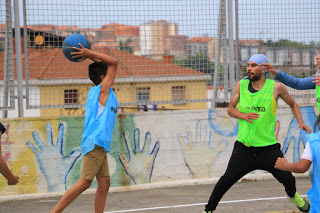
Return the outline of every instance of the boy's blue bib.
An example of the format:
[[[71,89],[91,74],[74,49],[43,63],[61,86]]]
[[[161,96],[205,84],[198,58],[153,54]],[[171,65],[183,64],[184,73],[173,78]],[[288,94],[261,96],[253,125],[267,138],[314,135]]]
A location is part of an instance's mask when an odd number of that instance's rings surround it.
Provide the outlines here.
[[[307,138],[309,142],[312,154],[313,168],[313,180],[312,187],[307,193],[311,203],[311,206],[310,213],[320,213],[320,134],[318,133],[307,134]]]
[[[81,148],[84,155],[93,150],[96,145],[102,147],[109,152],[110,150],[112,135],[114,127],[118,105],[118,102],[115,95],[111,87],[110,90],[109,95],[106,103],[105,108],[101,114],[96,118],[97,113],[98,109],[98,103],[100,95],[101,83],[99,85],[91,88],[88,94],[87,102],[85,108],[85,125],[81,144]]]

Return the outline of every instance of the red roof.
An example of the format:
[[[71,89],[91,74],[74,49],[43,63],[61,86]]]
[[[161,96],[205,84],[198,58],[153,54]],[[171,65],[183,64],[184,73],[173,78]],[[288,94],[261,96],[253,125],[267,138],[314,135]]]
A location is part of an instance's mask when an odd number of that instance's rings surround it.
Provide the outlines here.
[[[0,24],[0,28],[1,30],[5,30],[6,28],[6,24]]]
[[[88,59],[82,62],[72,62],[66,59],[63,54],[61,48],[44,49],[35,49],[29,48],[28,54],[29,56],[29,79],[81,79],[88,78],[88,65],[93,62]],[[144,76],[148,77],[153,76],[176,76],[199,75],[203,75],[203,73],[199,71],[160,61],[133,55],[133,54],[115,49],[111,49],[106,47],[94,48],[92,49],[99,52],[104,52],[116,58],[121,62],[117,73],[117,77],[124,77],[135,76],[140,77]],[[25,58],[23,53],[22,58],[22,69],[24,71],[25,63]],[[0,59],[5,57],[3,50],[0,54]],[[0,78],[3,78],[3,69],[0,69]],[[23,79],[25,79],[25,73],[23,72]]]
[[[74,25],[72,26],[64,26],[52,25],[40,24],[38,25],[28,25],[27,28],[37,31],[45,31],[62,30],[77,30],[78,28],[79,27]]]
[[[213,38],[207,37],[193,37],[187,40],[189,41],[187,42],[192,43],[206,43],[210,42]]]

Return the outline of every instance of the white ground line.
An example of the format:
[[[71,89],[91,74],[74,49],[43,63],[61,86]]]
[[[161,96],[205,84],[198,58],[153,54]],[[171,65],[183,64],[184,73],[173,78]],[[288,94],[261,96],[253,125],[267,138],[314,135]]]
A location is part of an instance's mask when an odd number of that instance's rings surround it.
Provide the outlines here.
[[[207,204],[208,203],[197,203],[193,204],[189,204],[170,206],[165,206],[146,208],[135,209],[123,210],[118,211],[104,212],[105,213],[121,213],[128,212],[143,211],[160,209],[164,209],[177,208],[195,206],[203,206]],[[283,199],[287,199],[287,197],[272,197],[270,198],[260,198],[241,200],[222,201],[219,202],[219,204],[237,203],[242,202],[250,202],[268,200]],[[302,195],[301,197],[306,197],[306,195]]]

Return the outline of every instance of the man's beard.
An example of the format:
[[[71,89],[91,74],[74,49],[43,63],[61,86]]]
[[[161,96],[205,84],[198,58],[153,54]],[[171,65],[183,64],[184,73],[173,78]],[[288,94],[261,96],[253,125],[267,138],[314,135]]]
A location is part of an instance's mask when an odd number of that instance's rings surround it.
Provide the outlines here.
[[[253,75],[248,75],[248,79],[253,82],[259,81],[260,80],[262,75],[261,76],[261,72],[258,76],[258,74],[256,74],[252,76]]]

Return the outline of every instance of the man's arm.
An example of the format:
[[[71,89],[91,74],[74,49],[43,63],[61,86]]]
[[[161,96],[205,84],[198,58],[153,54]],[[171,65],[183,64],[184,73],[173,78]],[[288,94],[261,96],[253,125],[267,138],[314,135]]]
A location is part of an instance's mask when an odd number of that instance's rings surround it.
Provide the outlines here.
[[[237,111],[236,107],[240,99],[240,80],[236,85],[234,89],[234,91],[229,103],[228,110],[228,115],[235,118],[239,119],[243,119],[249,122],[254,123],[252,120],[256,120],[259,118],[259,114],[255,113],[241,113],[238,109]]]
[[[297,173],[303,173],[307,171],[310,167],[312,163],[311,161],[301,158],[299,162],[291,163],[288,162],[287,159],[278,157],[277,161],[276,162],[274,167],[278,169],[287,171]]]
[[[275,76],[275,80],[279,81],[286,85],[290,87],[298,90],[302,90],[315,89],[315,83],[313,78],[316,76],[312,76],[304,78],[297,78],[286,73],[275,69],[271,64],[266,63],[262,63],[261,66],[263,66],[262,68],[266,69],[270,73],[274,75]]]
[[[307,133],[311,133],[311,132],[308,126],[303,123],[303,121],[299,106],[297,104],[292,98],[289,94],[286,88],[282,83],[276,82],[275,83],[275,91],[277,92],[278,96],[282,98],[283,101],[287,103],[290,107],[298,123],[300,129],[308,131],[307,132]]]
[[[18,183],[18,181],[19,177],[13,174],[8,167],[4,159],[1,154],[1,140],[2,130],[0,133],[0,173],[7,179],[8,183],[8,185],[14,185]],[[0,129],[2,125],[0,122]]]

